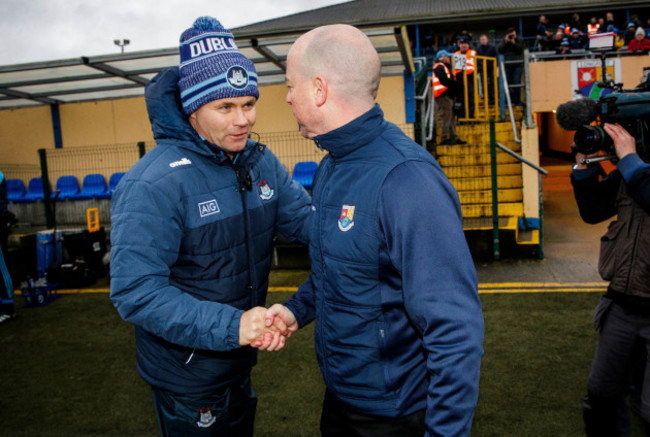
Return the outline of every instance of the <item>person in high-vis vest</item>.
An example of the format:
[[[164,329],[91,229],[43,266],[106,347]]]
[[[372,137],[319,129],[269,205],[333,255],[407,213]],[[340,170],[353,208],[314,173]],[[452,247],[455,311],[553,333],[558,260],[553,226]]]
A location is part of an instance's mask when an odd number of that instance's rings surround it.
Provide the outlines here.
[[[468,110],[464,112],[464,117],[466,116],[470,118],[474,118],[474,81],[475,63],[476,51],[470,48],[470,41],[468,36],[464,36],[459,39],[459,49],[455,54],[460,55],[464,55],[466,59],[465,65],[463,70],[454,70],[454,74],[458,83],[459,83],[460,89],[457,99],[463,103],[463,108],[467,107]],[[467,101],[465,101],[464,90],[463,71],[465,71],[467,78]]]
[[[436,55],[437,62],[434,65],[432,77],[432,84],[435,101],[440,115],[441,125],[441,140],[440,145],[467,144],[458,138],[455,128],[455,121],[453,109],[455,99],[458,94],[459,87],[452,72],[452,68],[450,63],[452,54],[444,50],[440,50]]]
[[[600,26],[595,16],[590,17],[590,21],[587,25],[587,31],[588,35],[591,35],[599,32]]]

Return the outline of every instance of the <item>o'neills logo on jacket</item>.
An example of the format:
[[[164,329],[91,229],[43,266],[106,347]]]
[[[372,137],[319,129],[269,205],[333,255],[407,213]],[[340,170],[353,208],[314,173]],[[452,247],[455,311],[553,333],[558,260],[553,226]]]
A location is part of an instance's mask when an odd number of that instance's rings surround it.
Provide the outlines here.
[[[184,165],[189,165],[193,163],[188,159],[189,158],[183,157],[181,160],[170,163],[169,166],[173,168]]]

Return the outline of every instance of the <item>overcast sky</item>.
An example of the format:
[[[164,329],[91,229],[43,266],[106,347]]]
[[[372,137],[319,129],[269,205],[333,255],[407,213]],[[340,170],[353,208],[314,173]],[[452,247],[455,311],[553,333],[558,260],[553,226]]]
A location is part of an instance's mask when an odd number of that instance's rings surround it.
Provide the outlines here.
[[[342,3],[347,0],[120,0],[0,0],[0,65],[4,65],[119,53],[120,48],[113,43],[114,39],[129,39],[130,43],[124,51],[136,51],[167,48],[177,46],[180,34],[192,24],[195,18],[202,15],[210,15],[217,18],[227,29],[333,4]]]

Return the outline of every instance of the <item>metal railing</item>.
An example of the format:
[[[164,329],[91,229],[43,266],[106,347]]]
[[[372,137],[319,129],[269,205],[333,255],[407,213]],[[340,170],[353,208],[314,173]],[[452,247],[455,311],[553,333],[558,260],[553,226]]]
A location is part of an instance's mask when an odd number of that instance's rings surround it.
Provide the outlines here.
[[[499,215],[498,208],[498,191],[496,150],[497,148],[508,154],[537,171],[538,177],[539,225],[539,258],[543,260],[543,202],[542,175],[548,175],[547,171],[506,147],[496,141],[495,122],[493,118],[490,122],[490,145],[491,163],[492,185],[492,198],[493,206],[492,211],[493,233],[493,256],[496,261],[500,259]]]

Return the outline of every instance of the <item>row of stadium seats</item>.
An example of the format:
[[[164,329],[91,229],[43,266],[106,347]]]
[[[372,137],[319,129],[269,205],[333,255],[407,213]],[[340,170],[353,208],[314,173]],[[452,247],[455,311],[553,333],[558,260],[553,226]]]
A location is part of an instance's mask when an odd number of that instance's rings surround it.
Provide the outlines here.
[[[59,192],[57,199],[62,200],[68,199],[72,200],[95,199],[106,199],[110,198],[114,190],[124,174],[122,171],[111,175],[107,186],[104,176],[100,174],[92,174],[85,176],[81,188],[76,177],[71,175],[62,176],[58,178],[55,191]],[[24,183],[21,179],[7,179],[7,197],[10,202],[20,203],[35,202],[44,198],[44,191],[42,179],[38,176],[30,180],[26,189]],[[50,195],[53,199],[56,194],[51,192]]]
[[[111,175],[107,186],[104,176],[100,174],[90,174],[84,177],[81,187],[76,177],[71,175],[59,176],[56,185],[56,189],[59,193],[57,200],[65,200],[103,199],[110,198],[112,193],[124,174],[122,171]],[[30,179],[26,190],[24,183],[21,179],[7,179],[7,196],[9,201],[18,203],[25,202],[32,202],[43,200],[44,194],[43,184],[40,176]],[[308,190],[312,188],[314,174],[318,166],[317,162],[309,161],[301,161],[294,166],[292,178]],[[49,194],[54,198],[54,193]]]
[[[294,167],[292,175],[292,179],[301,184],[305,189],[310,190],[312,187],[314,175],[318,166],[317,162],[311,161],[302,161],[296,163]]]

